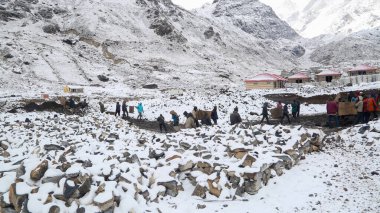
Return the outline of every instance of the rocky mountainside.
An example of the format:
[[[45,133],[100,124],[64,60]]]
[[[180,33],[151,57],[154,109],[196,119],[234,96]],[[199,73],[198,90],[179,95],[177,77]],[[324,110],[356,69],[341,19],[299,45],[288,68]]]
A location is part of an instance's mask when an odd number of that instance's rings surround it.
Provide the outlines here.
[[[293,53],[287,49],[281,48],[281,44],[254,37],[250,34],[236,28],[229,28],[224,25],[196,15],[173,5],[170,0],[138,0],[134,1],[100,0],[51,0],[13,0],[1,2],[0,13],[0,24],[2,29],[0,33],[0,71],[1,75],[0,80],[4,88],[41,90],[47,87],[49,91],[56,89],[56,84],[99,85],[121,84],[130,87],[139,87],[146,83],[157,83],[159,88],[172,87],[197,87],[212,84],[222,86],[236,81],[240,84],[241,80],[253,75],[256,71],[266,69],[270,70],[294,67],[297,63]],[[275,30],[278,26],[278,32],[284,32],[281,37],[292,38],[298,35],[290,29],[283,31],[278,18],[268,19],[270,23],[259,23],[267,19],[263,18],[253,24],[241,24],[248,33],[253,30],[256,23],[262,29],[265,25],[274,26],[258,38],[272,35],[279,37]],[[223,10],[220,1],[216,14],[222,15],[228,11]],[[255,11],[260,13],[257,17],[261,17],[261,13],[257,8],[252,11],[246,11],[246,17]],[[274,13],[265,7],[266,18]]]
[[[360,64],[365,62],[376,63],[380,60],[380,27],[374,29],[362,31],[355,33],[340,40],[330,42],[317,48],[311,53],[310,58],[312,61],[328,65],[334,64],[345,63],[355,63]]]
[[[380,26],[380,1],[376,0],[336,0],[332,1],[328,0],[304,0],[300,1],[294,0],[259,0],[262,2],[272,7],[278,16],[284,20],[301,35],[309,38],[321,35],[322,34],[330,34],[347,36],[352,33]]]
[[[237,1],[231,0],[215,0],[212,5],[208,4],[197,11],[200,15],[208,17],[214,20],[218,20],[223,23],[230,23],[248,33],[262,39],[293,39],[298,37],[298,34],[284,21],[277,17],[273,9],[257,0],[241,0]]]

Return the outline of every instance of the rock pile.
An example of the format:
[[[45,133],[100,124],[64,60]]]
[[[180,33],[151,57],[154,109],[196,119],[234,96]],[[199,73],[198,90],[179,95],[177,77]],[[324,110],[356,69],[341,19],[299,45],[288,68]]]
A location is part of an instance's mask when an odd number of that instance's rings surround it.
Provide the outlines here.
[[[234,199],[242,196],[255,194],[275,176],[281,176],[286,169],[290,169],[308,153],[321,150],[323,134],[320,130],[305,129],[300,126],[295,127],[248,125],[209,127],[183,131],[173,134],[155,134],[132,127],[126,122],[107,115],[92,114],[86,117],[70,116],[61,116],[58,122],[46,119],[50,113],[30,114],[31,123],[19,122],[23,119],[10,114],[0,120],[0,150],[2,165],[0,172],[0,208],[13,208],[17,211],[35,211],[42,206],[52,212],[68,211],[72,212],[123,211],[136,211],[147,203],[160,202],[160,198],[167,196],[175,197],[185,189],[191,189],[193,196],[210,199]]]

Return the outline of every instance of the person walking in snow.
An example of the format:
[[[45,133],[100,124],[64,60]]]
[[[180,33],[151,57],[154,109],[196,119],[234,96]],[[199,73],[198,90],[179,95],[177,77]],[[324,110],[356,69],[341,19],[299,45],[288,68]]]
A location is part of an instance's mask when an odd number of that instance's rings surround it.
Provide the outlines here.
[[[296,115],[297,119],[300,115],[300,112],[301,102],[298,100],[296,100],[297,106],[297,110]]]
[[[364,123],[368,123],[369,122],[370,114],[369,110],[368,109],[368,104],[369,104],[367,96],[363,95],[363,111]]]
[[[283,107],[281,102],[280,100],[277,104],[276,108],[279,109],[283,110],[282,109],[282,107]]]
[[[238,109],[239,108],[235,107],[233,112],[230,116],[230,121],[231,125],[234,125],[242,122],[242,120],[240,114],[238,113]]]
[[[286,117],[288,121],[289,124],[291,124],[290,118],[289,117],[288,104],[286,103],[284,103],[283,110],[283,112],[280,123],[283,124],[283,119]]]
[[[197,115],[198,111],[198,108],[195,106],[194,106],[191,114],[192,114],[193,117],[196,125],[198,127],[200,127],[200,123],[199,123]]]
[[[298,110],[298,104],[295,99],[294,101],[293,99],[293,103],[291,104],[292,110],[292,115],[293,119],[296,119]]]
[[[331,98],[330,97],[330,101],[327,102],[326,107],[327,112],[328,116],[328,124],[331,129],[332,127],[332,123],[331,125],[333,118],[335,121],[336,128],[337,127],[339,127],[339,123],[338,108],[339,110],[338,103],[336,101]]]
[[[217,106],[214,106],[214,107],[211,113],[211,118],[213,121],[216,126],[217,124],[218,117],[217,110]]]
[[[129,117],[128,111],[127,108],[126,100],[124,100],[122,104],[122,113],[123,111],[122,117],[125,118]]]
[[[120,109],[121,107],[118,101],[116,104],[116,107],[115,116],[120,116]]]
[[[98,103],[100,107],[100,112],[103,113],[105,112],[105,108],[103,103],[101,102]]]
[[[170,112],[170,113],[172,116],[173,125],[174,127],[179,126],[179,117],[177,113],[173,110],[171,111]]]
[[[142,103],[141,102],[137,104],[139,105],[137,106],[136,106],[138,113],[138,117],[136,118],[141,120],[142,119],[142,115],[144,111]]]
[[[363,98],[364,97],[360,96],[359,95],[358,100],[355,104],[355,107],[357,111],[356,119],[355,124],[362,123],[364,123],[363,108]]]
[[[195,121],[194,117],[193,117],[192,113],[187,113],[186,111],[183,113],[186,118],[187,118],[185,124],[185,128],[187,129],[191,128],[195,128],[197,127]]]
[[[267,122],[268,125],[269,123],[269,119],[268,114],[269,116],[268,109],[268,104],[266,101],[263,105],[262,110],[262,116],[263,116],[261,120],[260,125],[264,120],[265,118]],[[281,104],[281,102],[278,103]]]
[[[378,118],[377,111],[377,107],[378,107],[376,103],[374,95],[370,96],[369,95],[368,102],[367,106],[369,115],[370,118],[371,114],[373,114],[373,118],[376,119]]]
[[[69,102],[69,107],[72,109],[74,109],[76,105],[75,102],[72,97],[70,97]]]
[[[162,134],[162,129],[164,129],[166,134],[168,132],[167,129],[166,125],[165,120],[162,114],[160,114],[160,115],[157,119],[157,120],[159,124],[160,131]]]

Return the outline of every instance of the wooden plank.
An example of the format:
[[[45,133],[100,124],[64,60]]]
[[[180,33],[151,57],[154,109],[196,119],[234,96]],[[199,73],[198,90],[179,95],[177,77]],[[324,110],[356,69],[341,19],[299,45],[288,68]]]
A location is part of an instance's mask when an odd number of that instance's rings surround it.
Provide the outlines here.
[[[355,103],[349,102],[339,102],[338,111],[339,116],[354,115],[358,114],[357,113],[357,111],[355,107]]]
[[[275,119],[278,119],[282,117],[282,109],[278,108],[274,108],[270,110],[271,114],[271,117]]]

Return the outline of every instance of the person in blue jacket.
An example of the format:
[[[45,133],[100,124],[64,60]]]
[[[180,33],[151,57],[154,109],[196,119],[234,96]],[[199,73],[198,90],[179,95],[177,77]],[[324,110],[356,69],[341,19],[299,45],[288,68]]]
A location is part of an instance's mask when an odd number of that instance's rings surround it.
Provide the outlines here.
[[[142,118],[142,114],[144,111],[142,103],[141,102],[137,104],[139,105],[137,106],[136,106],[138,113],[138,117],[136,118],[141,120]]]
[[[173,110],[171,111],[170,112],[171,116],[172,114],[173,126],[179,126],[179,117],[177,113]]]

